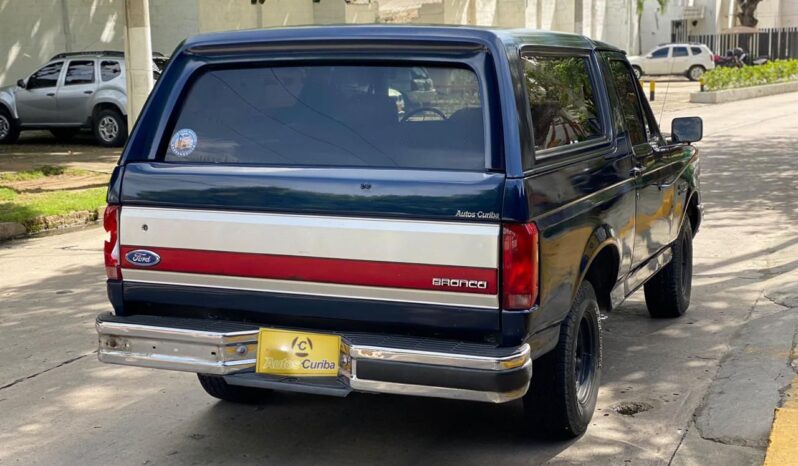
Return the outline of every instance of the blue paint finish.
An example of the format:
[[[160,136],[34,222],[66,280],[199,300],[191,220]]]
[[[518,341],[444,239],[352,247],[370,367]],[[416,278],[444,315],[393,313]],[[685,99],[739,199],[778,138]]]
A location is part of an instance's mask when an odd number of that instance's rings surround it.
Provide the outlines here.
[[[149,284],[124,282],[124,315],[149,314],[179,317],[213,318],[222,320],[243,321],[281,326],[323,330],[360,331],[418,335],[496,343],[499,331],[499,321],[496,310],[472,308],[351,299],[184,286]]]
[[[486,221],[479,219],[466,219],[457,217],[457,211],[462,210],[500,213],[504,181],[504,176],[496,173],[450,172],[418,170],[382,170],[335,168],[301,168],[281,169],[254,167],[149,163],[132,163],[127,165],[122,193],[122,203],[130,205],[179,207],[302,213],[324,213],[340,215],[450,219],[460,221]]]
[[[566,316],[585,269],[604,247],[615,247],[621,264],[610,285],[624,279],[635,264],[635,243],[672,241],[667,235],[653,235],[645,222],[666,220],[657,209],[665,203],[636,199],[643,188],[654,194],[660,185],[678,178],[690,188],[670,203],[680,213],[699,185],[696,150],[679,145],[662,148],[644,160],[631,149],[613,82],[603,77],[607,70],[605,55],[623,59],[622,53],[613,47],[575,35],[545,32],[492,30],[465,27],[339,26],[259,30],[200,35],[181,43],[155,88],[129,140],[109,190],[108,201],[131,205],[469,221],[455,216],[458,210],[498,212],[503,222],[535,222],[540,233],[540,294],[538,308],[517,312],[212,289],[124,283],[124,291],[109,281],[109,294],[118,313],[152,313],[249,321],[308,328],[365,330],[460,338],[511,346],[553,327]],[[334,168],[281,168],[159,163],[172,129],[169,117],[180,102],[182,91],[203,68],[313,62],[326,60],[460,62],[477,71],[489,116],[485,172]],[[601,144],[566,147],[549,155],[533,153],[530,113],[524,83],[520,51],[541,49],[579,51],[590,54],[598,107],[606,132]],[[668,234],[676,234],[678,223],[670,213]],[[630,171],[640,165],[645,173],[637,180]],[[652,113],[643,99],[643,109]]]

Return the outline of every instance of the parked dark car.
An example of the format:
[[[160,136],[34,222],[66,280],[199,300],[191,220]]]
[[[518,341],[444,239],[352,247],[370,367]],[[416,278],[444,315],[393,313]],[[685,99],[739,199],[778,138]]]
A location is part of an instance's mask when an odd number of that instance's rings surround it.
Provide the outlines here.
[[[692,240],[701,222],[698,151],[690,144],[702,138],[699,118],[675,118],[669,140],[663,137],[625,55],[614,47],[571,34],[466,28],[348,26],[264,30],[203,35],[186,40],[157,84],[113,174],[105,214],[107,288],[113,311],[98,315],[99,357],[102,362],[194,372],[209,395],[233,402],[261,401],[267,389],[345,396],[352,391],[425,396],[500,403],[522,398],[530,424],[563,438],[584,433],[595,408],[601,372],[601,317],[642,286],[651,316],[671,319],[686,313],[691,297]],[[399,107],[396,92],[431,89],[414,117]]]

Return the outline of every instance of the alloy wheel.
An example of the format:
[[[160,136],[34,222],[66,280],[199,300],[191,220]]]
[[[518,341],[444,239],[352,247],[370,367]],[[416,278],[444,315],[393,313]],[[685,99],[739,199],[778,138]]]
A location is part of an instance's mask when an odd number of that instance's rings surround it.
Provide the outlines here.
[[[109,116],[104,116],[100,121],[98,127],[98,131],[100,136],[104,141],[109,142],[113,141],[117,136],[119,132],[119,126],[117,122],[113,117]]]
[[[4,139],[9,135],[11,128],[10,122],[5,115],[0,115],[0,140]]]

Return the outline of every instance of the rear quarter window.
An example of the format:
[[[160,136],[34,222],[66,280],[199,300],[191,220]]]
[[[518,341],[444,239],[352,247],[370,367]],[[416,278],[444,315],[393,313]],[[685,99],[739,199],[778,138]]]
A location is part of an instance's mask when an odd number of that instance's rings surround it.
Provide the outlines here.
[[[583,56],[525,55],[524,60],[524,76],[531,112],[535,150],[544,151],[595,139],[603,136],[602,126],[596,101],[596,95],[590,75],[588,58]]]
[[[471,69],[443,66],[312,65],[209,70],[198,76],[185,94],[173,122],[173,129],[163,145],[163,161],[180,163],[251,164],[285,166],[338,166],[484,170],[486,164],[485,125],[481,91],[477,76]]]

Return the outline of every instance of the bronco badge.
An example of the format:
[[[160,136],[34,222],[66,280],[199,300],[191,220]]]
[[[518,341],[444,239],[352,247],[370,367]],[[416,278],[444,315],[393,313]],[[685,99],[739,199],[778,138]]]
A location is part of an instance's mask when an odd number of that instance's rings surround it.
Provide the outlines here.
[[[152,251],[142,250],[134,250],[129,252],[125,256],[127,261],[134,265],[143,266],[147,267],[157,265],[160,261],[160,256]]]

